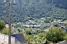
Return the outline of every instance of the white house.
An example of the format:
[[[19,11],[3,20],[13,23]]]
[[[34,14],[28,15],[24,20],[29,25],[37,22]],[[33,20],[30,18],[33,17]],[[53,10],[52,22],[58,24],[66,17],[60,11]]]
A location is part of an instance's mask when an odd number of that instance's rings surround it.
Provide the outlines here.
[[[9,40],[9,36],[8,35],[0,34],[0,44],[8,44]],[[11,44],[15,44],[15,37],[11,37]]]

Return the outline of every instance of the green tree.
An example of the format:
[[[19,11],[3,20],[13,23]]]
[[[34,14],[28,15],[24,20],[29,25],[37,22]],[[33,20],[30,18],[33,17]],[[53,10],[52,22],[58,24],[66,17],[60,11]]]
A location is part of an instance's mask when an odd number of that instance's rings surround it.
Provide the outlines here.
[[[63,41],[64,40],[64,36],[65,34],[63,30],[62,29],[55,27],[57,28],[51,28],[48,32],[46,37],[48,41],[50,41],[56,43],[60,41]]]
[[[5,22],[1,20],[0,21],[0,30],[1,32],[3,28],[4,30],[5,24]]]

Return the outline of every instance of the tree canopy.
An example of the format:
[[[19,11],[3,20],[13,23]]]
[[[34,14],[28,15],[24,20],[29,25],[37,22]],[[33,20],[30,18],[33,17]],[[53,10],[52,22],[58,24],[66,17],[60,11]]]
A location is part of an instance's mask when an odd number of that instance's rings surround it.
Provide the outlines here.
[[[60,41],[63,41],[64,39],[64,34],[65,34],[63,30],[59,28],[51,28],[48,32],[46,37],[48,41],[50,41],[56,43]]]
[[[0,32],[5,26],[5,22],[1,20],[0,21]]]

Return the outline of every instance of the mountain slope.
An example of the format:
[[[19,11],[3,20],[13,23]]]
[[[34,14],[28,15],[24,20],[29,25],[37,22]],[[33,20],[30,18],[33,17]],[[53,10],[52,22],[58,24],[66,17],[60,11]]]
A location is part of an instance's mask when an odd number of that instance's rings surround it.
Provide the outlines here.
[[[53,18],[58,18],[61,17],[61,18],[64,18],[67,19],[66,17],[67,17],[66,13],[67,14],[67,6],[66,6],[67,3],[66,2],[67,2],[66,0],[17,0],[13,3],[13,5],[12,5],[12,12],[11,12],[12,14],[11,14],[12,22],[16,22],[17,21],[18,22],[18,21],[25,21],[25,20],[29,20],[28,18],[31,17],[31,18],[53,17]],[[2,3],[0,3],[0,19],[4,19],[5,20],[5,18],[7,18],[7,17],[5,17],[7,14],[2,11],[5,11],[5,9],[6,7],[4,7],[4,4],[6,6],[5,3],[2,4]],[[0,0],[0,2],[3,2],[2,0]],[[6,19],[7,20],[7,19]]]

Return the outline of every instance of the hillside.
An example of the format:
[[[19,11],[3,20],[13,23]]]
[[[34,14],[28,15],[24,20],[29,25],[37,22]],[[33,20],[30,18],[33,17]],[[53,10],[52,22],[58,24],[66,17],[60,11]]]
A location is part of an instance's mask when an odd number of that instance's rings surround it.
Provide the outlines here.
[[[67,19],[66,17],[67,17],[66,13],[67,15],[67,5],[66,7],[67,3],[67,0],[52,0],[54,1],[50,0],[15,0],[17,1],[12,1],[12,8],[11,6],[12,10],[11,8],[11,14],[12,22],[24,21],[35,18],[36,19],[44,17],[46,18],[47,17],[56,18]],[[6,8],[7,7],[9,6],[6,6],[6,2],[3,2],[3,0],[0,0],[0,19],[2,19],[6,21],[8,19],[7,15],[8,16],[6,12],[4,11],[7,11]],[[5,20],[5,18],[6,18],[6,19]]]

